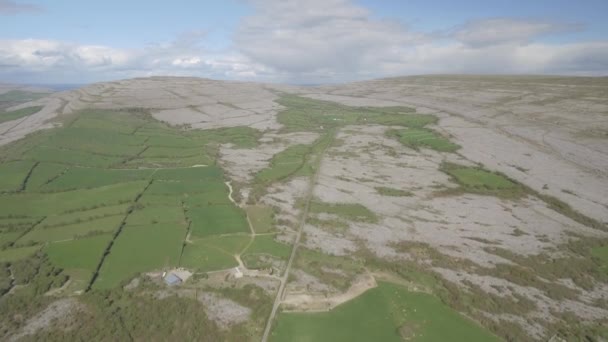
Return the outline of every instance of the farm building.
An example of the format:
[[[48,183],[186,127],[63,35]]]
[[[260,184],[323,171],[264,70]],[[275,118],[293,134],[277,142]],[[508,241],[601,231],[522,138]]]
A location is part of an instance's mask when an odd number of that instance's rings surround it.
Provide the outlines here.
[[[178,285],[182,283],[182,279],[176,275],[172,273],[169,273],[164,279],[165,283],[170,286]]]

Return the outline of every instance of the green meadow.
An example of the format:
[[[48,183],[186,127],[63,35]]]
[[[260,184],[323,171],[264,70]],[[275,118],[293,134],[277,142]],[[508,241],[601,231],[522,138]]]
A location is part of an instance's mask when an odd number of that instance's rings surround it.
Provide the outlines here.
[[[362,295],[327,312],[319,313],[294,313],[284,312],[279,314],[274,331],[271,336],[271,341],[359,341],[363,342],[374,341],[499,341],[500,339],[445,305],[437,297],[421,292],[411,292],[401,286],[388,283],[379,283],[378,287],[369,290]]]

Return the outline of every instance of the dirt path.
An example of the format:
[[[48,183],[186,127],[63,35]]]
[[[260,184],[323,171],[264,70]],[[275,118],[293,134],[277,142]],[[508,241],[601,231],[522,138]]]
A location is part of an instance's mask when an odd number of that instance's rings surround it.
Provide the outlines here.
[[[313,196],[313,191],[319,177],[321,167],[320,167],[322,159],[328,147],[331,146],[337,132],[330,132],[330,142],[324,149],[319,152],[317,166],[313,175],[310,179],[308,189],[305,197],[305,204],[298,225],[297,233],[287,265],[284,273],[280,280],[280,284],[275,299],[272,310],[268,318],[262,339],[262,342],[267,342],[273,322],[284,295],[285,289],[289,275],[290,270],[298,248],[302,234],[310,208],[310,204]]]
[[[331,310],[339,305],[356,298],[371,289],[377,287],[377,283],[375,277],[367,272],[357,278],[346,292],[335,294],[331,296],[327,296],[323,293],[317,294],[299,293],[286,295],[285,299],[281,303],[289,308],[284,310],[287,312],[323,312]]]

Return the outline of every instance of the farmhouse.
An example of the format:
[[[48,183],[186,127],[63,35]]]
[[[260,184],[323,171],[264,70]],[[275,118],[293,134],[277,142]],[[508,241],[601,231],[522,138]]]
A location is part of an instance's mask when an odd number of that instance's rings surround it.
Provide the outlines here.
[[[169,273],[164,279],[165,283],[170,286],[178,285],[182,283],[182,279],[173,273]]]

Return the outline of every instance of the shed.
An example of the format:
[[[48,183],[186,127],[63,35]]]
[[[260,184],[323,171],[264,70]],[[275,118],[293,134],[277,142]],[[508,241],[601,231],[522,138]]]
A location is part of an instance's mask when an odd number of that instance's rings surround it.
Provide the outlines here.
[[[177,285],[179,285],[181,282],[182,284],[182,279],[176,275],[172,273],[169,273],[164,279],[165,283],[170,286]]]

